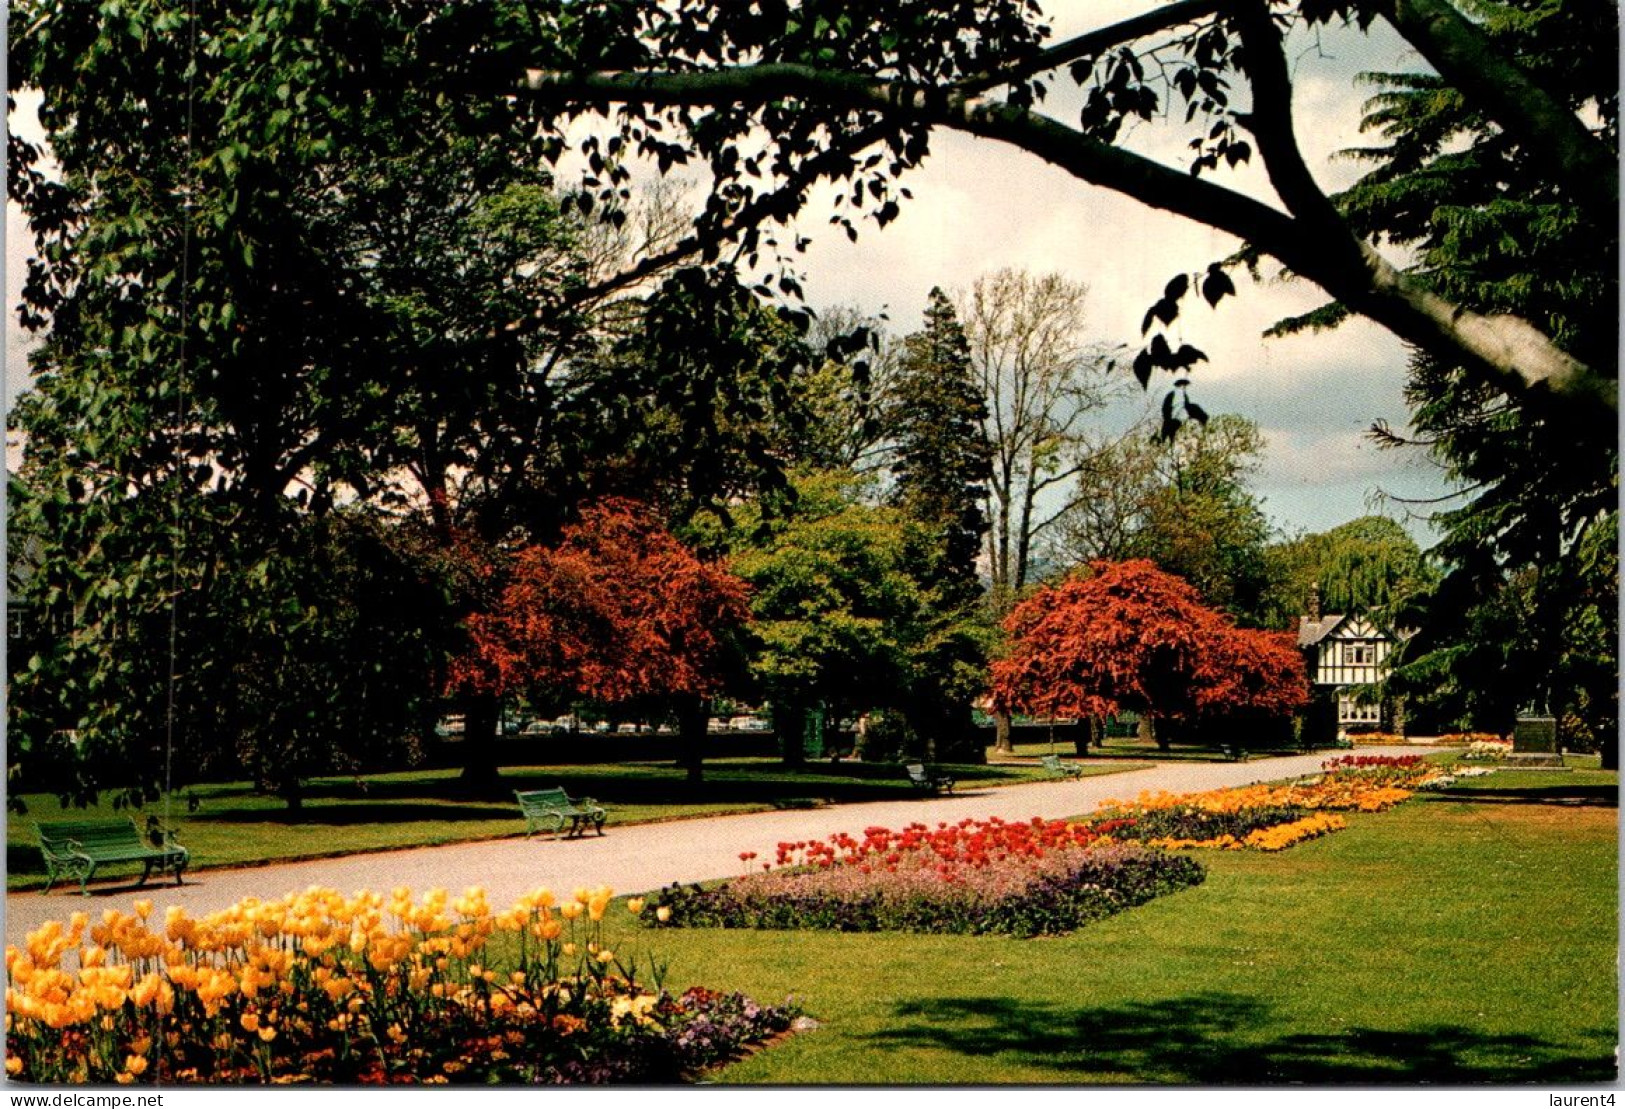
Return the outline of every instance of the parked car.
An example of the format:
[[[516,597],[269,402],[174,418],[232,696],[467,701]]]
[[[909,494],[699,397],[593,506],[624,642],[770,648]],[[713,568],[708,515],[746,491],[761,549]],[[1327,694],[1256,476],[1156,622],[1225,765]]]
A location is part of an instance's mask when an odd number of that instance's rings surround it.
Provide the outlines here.
[[[538,720],[532,720],[525,724],[518,734],[528,737],[550,734],[555,730],[555,726],[550,723]]]
[[[444,718],[435,725],[435,734],[442,738],[464,736],[466,727],[464,717],[460,715],[452,715]]]
[[[579,722],[575,716],[567,714],[560,716],[551,722],[551,729],[556,732],[571,732],[577,730]]]
[[[771,725],[767,720],[754,716],[735,716],[728,722],[731,730],[746,732],[765,732],[771,730]]]

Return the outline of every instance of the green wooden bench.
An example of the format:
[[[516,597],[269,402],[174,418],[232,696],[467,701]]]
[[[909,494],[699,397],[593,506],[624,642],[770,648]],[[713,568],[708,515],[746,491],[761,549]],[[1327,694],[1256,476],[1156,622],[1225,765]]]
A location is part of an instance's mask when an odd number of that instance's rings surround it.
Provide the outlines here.
[[[935,794],[945,791],[951,793],[955,784],[955,779],[929,770],[921,763],[906,764],[904,768],[911,784],[921,792]]]
[[[80,878],[81,894],[88,894],[86,887],[102,863],[140,862],[144,865],[140,884],[145,883],[155,869],[161,873],[173,870],[176,884],[181,885],[181,876],[189,861],[189,851],[175,841],[174,833],[160,829],[155,819],[149,820],[147,832],[144,836],[133,819],[119,821],[83,821],[39,822],[37,831],[47,869],[46,893],[59,876]]]
[[[527,824],[527,839],[543,824],[549,824],[555,834],[563,831],[567,820],[569,824],[568,836],[580,836],[590,824],[600,836],[608,813],[591,798],[570,799],[562,788],[530,791],[514,791]]]
[[[1086,774],[1085,768],[1079,764],[1065,762],[1055,755],[1046,755],[1041,757],[1041,763],[1044,769],[1056,775],[1076,779],[1082,779]]]

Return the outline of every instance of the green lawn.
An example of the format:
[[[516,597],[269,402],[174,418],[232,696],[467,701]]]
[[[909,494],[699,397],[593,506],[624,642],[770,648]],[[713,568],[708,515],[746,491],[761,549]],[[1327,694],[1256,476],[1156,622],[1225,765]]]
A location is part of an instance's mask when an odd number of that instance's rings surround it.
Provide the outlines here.
[[[1617,774],[1499,772],[1444,795],[1425,795],[1387,813],[1352,817],[1348,829],[1277,854],[1202,853],[1211,873],[1206,883],[1061,938],[1027,941],[989,938],[694,931],[650,932],[641,939],[670,962],[668,985],[740,989],[765,1002],[793,996],[820,1025],[717,1075],[727,1083],[973,1083],[1346,1084],[1595,1083],[1614,1079],[1617,1021]]]
[[[912,796],[914,792],[897,768],[857,763],[816,763],[794,772],[775,759],[736,758],[707,761],[703,787],[688,788],[684,773],[669,762],[507,767],[497,788],[471,792],[452,769],[323,779],[310,782],[302,812],[292,814],[280,800],[257,793],[246,783],[200,786],[177,792],[170,802],[168,822],[191,852],[194,867],[227,866],[522,835],[524,828],[512,791],[560,786],[573,796],[593,796],[610,811],[609,824],[630,824],[697,816]],[[26,889],[43,884],[44,872],[33,828],[38,820],[114,818],[126,814],[107,803],[92,809],[62,808],[52,796],[27,795],[25,814],[10,814],[7,830],[7,888]],[[1005,764],[996,766],[949,765],[944,768],[963,784],[982,788],[1050,778],[1039,766]],[[1139,767],[1139,763],[1090,768],[1091,773],[1112,773]],[[161,802],[135,812],[138,824],[149,814],[164,814]]]

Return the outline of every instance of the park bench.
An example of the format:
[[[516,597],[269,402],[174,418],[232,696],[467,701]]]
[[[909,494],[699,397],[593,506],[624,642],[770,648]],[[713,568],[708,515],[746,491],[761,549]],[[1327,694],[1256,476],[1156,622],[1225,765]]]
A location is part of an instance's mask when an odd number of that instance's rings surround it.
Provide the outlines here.
[[[590,798],[570,799],[562,788],[530,791],[514,791],[527,824],[527,839],[546,822],[554,833],[562,832],[567,820],[570,826],[567,836],[580,836],[591,824],[601,836],[607,813]]]
[[[126,820],[42,822],[36,826],[47,871],[46,893],[59,876],[78,877],[81,883],[81,894],[88,894],[86,886],[102,863],[139,862],[143,864],[142,885],[156,868],[160,873],[173,870],[176,884],[181,885],[181,876],[189,860],[189,851],[174,840],[174,834],[159,827],[155,818],[149,820],[145,837],[131,818]]]
[[[905,765],[905,771],[911,784],[920,791],[934,794],[944,791],[951,793],[955,783],[954,779],[928,770],[923,764],[914,763]]]
[[[1041,756],[1041,763],[1044,769],[1056,775],[1077,779],[1083,778],[1086,772],[1084,767],[1076,763],[1065,762],[1055,755]]]

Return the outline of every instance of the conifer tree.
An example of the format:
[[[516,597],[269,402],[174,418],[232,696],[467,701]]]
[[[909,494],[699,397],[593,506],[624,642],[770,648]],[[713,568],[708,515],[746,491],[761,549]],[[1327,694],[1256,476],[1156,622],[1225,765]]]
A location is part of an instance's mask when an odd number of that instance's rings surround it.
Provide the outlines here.
[[[914,575],[931,594],[930,609],[939,628],[924,635],[926,649],[918,654],[908,692],[910,723],[923,739],[930,757],[980,758],[982,748],[970,726],[970,701],[974,691],[961,678],[984,663],[977,638],[958,634],[983,592],[976,561],[989,524],[982,509],[993,455],[984,429],[988,413],[970,356],[969,343],[952,304],[940,288],[932,288],[923,329],[907,337],[892,394],[891,414],[895,438],[893,503],[920,525],[926,540],[914,557]]]
[[[892,419],[896,441],[894,502],[910,516],[938,533],[941,539],[939,580],[962,602],[980,594],[975,563],[988,523],[982,508],[992,454],[984,431],[987,409],[973,369],[968,341],[951,302],[939,287],[931,289],[924,329],[907,337],[893,392]]]

